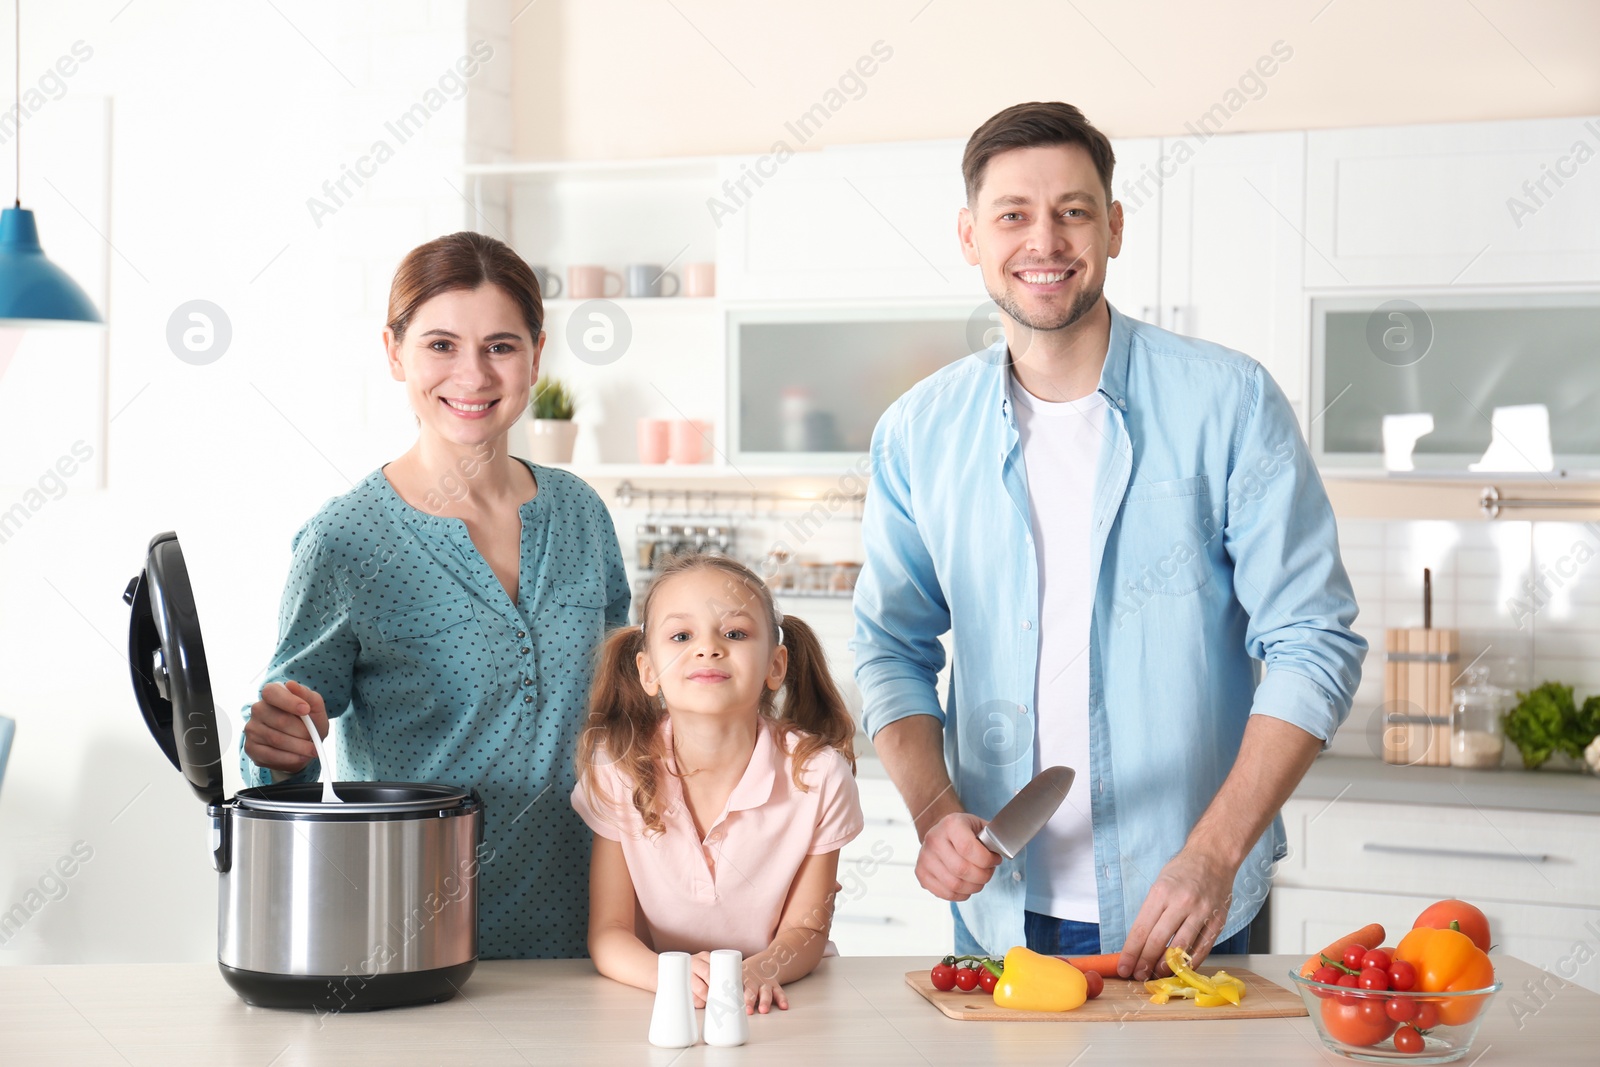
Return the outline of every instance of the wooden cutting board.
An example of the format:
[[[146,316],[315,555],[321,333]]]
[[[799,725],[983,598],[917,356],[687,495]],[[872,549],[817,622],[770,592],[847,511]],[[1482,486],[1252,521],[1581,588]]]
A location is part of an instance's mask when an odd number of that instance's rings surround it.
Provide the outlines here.
[[[1248,991],[1239,1006],[1201,1008],[1186,1000],[1176,998],[1164,1005],[1151,1004],[1143,983],[1119,979],[1107,979],[1102,995],[1069,1012],[1032,1012],[998,1007],[990,994],[935,990],[927,969],[905,973],[907,983],[949,1018],[960,1020],[1039,1022],[1103,1022],[1164,1020],[1289,1018],[1308,1015],[1299,995],[1247,969],[1229,967],[1227,972],[1245,981]]]

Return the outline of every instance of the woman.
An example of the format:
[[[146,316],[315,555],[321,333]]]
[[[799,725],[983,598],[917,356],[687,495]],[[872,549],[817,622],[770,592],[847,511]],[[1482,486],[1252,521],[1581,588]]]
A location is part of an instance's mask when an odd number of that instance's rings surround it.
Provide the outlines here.
[[[384,338],[391,375],[404,383],[420,429],[413,448],[326,505],[298,532],[280,616],[280,639],[259,699],[247,711],[240,762],[247,785],[316,780],[320,773],[305,722],[327,735],[330,717],[340,722],[340,768],[346,780],[434,781],[478,789],[486,805],[485,843],[479,850],[480,954],[483,958],[583,956],[586,940],[589,833],[567,801],[575,784],[574,749],[584,718],[594,655],[605,629],[625,623],[630,595],[612,521],[598,494],[574,475],[525,463],[507,453],[507,433],[528,404],[544,344],[542,299],[532,270],[503,242],[465,231],[424,244],[407,255],[393,281]]]

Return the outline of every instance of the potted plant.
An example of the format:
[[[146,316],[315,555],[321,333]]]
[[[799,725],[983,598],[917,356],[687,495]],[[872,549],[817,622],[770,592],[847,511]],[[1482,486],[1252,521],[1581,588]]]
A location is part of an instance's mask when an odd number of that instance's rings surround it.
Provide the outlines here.
[[[530,420],[527,426],[530,458],[533,462],[546,465],[571,463],[578,426],[572,421],[575,406],[572,392],[565,384],[554,378],[541,378],[536,382],[529,408]]]

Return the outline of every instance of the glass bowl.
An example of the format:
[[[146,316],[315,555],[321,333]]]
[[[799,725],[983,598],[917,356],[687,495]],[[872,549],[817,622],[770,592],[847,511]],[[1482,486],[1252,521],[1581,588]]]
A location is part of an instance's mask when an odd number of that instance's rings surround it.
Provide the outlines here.
[[[1499,980],[1484,989],[1457,992],[1371,991],[1315,982],[1291,970],[1290,976],[1322,1041],[1332,1051],[1354,1059],[1383,1063],[1439,1064],[1459,1060],[1468,1053],[1494,994],[1503,987]],[[1437,1020],[1423,1032],[1424,1049],[1414,1052],[1402,1052],[1394,1046],[1394,1034],[1403,1024],[1392,1019],[1386,1009],[1389,1000],[1398,1000],[1400,1013],[1416,1021]]]

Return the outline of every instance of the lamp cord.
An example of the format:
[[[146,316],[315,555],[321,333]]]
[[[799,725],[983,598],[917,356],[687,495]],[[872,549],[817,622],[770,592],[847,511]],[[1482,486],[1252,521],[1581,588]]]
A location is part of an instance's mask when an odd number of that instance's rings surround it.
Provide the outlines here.
[[[15,107],[14,114],[17,125],[17,134],[15,140],[15,163],[16,169],[15,206],[20,209],[20,143],[22,119],[20,108],[20,8],[21,0],[15,0],[15,55],[16,59],[15,70]]]

